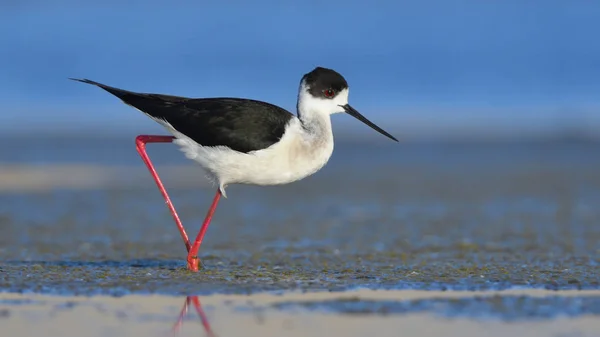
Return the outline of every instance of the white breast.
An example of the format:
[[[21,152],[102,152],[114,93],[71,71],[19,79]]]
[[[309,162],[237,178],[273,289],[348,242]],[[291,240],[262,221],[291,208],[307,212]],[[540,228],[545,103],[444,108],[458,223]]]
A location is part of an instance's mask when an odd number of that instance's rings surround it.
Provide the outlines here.
[[[241,153],[225,147],[205,147],[198,144],[186,136],[171,129],[177,139],[173,142],[180,146],[186,157],[199,163],[207,172],[210,178],[219,185],[224,194],[225,187],[229,184],[275,185],[288,183],[299,180],[313,174],[322,168],[327,162],[332,154],[334,145],[329,116],[327,115],[323,132],[312,133],[304,129],[300,121],[296,117],[291,120],[281,140],[268,148],[247,153]]]

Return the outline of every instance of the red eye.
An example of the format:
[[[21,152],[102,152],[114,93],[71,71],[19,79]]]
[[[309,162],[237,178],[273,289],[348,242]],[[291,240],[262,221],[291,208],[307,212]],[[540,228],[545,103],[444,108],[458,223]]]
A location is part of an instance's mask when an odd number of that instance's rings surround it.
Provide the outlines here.
[[[334,96],[335,95],[335,91],[332,89],[327,89],[323,91],[325,92],[324,93],[325,97],[330,98]]]

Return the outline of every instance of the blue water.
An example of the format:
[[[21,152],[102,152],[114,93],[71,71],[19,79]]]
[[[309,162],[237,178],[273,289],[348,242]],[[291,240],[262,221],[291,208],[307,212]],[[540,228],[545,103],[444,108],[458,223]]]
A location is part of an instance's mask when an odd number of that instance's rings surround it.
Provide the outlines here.
[[[26,134],[33,129],[46,132],[109,132],[126,133],[140,126],[149,127],[153,123],[100,90],[67,80],[67,77],[85,77],[128,89],[194,96],[241,96],[271,101],[293,111],[299,77],[317,65],[335,68],[346,76],[351,86],[351,102],[366,115],[394,130],[429,136],[442,133],[471,135],[560,132],[571,129],[594,133],[600,123],[596,113],[600,88],[600,43],[595,35],[599,28],[600,5],[593,3],[553,1],[515,1],[468,3],[438,0],[426,3],[414,2],[380,1],[375,4],[349,0],[342,5],[317,2],[283,3],[271,0],[237,4],[181,2],[176,6],[156,1],[115,4],[111,1],[93,4],[68,1],[47,3],[39,1],[13,2],[0,9],[0,62],[2,69],[0,80],[0,131]],[[345,128],[353,128],[354,122],[344,118],[338,123]]]

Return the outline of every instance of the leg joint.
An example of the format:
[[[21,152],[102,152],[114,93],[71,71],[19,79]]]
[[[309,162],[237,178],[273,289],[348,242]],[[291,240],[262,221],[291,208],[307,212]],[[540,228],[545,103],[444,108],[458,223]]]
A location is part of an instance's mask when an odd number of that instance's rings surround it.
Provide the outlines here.
[[[137,146],[142,146],[148,143],[167,143],[171,142],[176,138],[172,136],[156,135],[138,135],[135,140]]]

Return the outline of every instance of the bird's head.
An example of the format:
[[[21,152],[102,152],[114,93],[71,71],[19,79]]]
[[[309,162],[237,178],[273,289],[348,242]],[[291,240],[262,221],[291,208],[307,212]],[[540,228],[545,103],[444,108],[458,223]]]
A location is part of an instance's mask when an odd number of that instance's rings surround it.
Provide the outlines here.
[[[347,82],[343,76],[334,70],[320,67],[318,67],[313,70],[302,77],[298,95],[298,111],[300,115],[304,113],[319,114],[329,115],[341,112],[345,112],[371,127],[380,133],[396,141],[399,141],[388,133],[370,121],[348,104],[349,92],[349,87]]]

